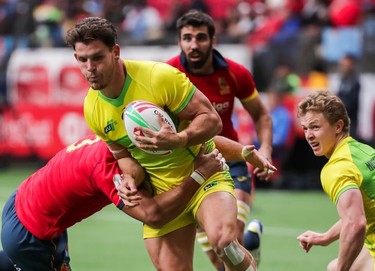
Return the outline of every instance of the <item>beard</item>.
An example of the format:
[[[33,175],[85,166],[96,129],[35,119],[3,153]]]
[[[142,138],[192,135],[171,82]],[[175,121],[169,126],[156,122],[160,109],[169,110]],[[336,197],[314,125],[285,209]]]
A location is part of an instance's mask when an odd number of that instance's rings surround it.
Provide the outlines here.
[[[203,52],[196,50],[191,53],[198,54],[200,59],[196,61],[191,61],[188,54],[187,56],[185,53],[187,64],[190,69],[201,69],[205,64],[209,58],[210,57],[210,53],[212,50],[212,46],[210,46],[206,52]]]

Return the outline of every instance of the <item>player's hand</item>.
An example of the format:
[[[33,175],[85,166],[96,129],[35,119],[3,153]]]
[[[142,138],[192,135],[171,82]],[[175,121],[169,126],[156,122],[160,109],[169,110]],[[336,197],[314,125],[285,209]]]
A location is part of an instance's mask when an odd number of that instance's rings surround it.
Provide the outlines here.
[[[331,243],[325,238],[325,234],[320,233],[311,231],[306,231],[297,237],[297,239],[299,242],[300,247],[306,251],[306,253],[310,251],[310,250],[313,245],[326,246],[330,244]]]
[[[141,200],[141,196],[138,195],[138,191],[136,185],[135,186],[135,181],[132,177],[128,176],[122,176],[122,182],[118,185],[115,187],[117,188],[119,197],[121,198],[125,205],[129,208],[134,207],[139,205],[139,201]]]
[[[275,170],[266,166],[267,167],[259,167],[257,165],[253,172],[254,175],[261,180],[263,180],[268,181],[272,176],[275,171]],[[261,146],[258,151],[259,154],[268,161],[268,163],[272,164],[271,149],[263,146]]]
[[[150,129],[142,127],[137,127],[143,134],[145,136],[139,135],[134,134],[134,138],[137,142],[136,146],[139,148],[151,151],[168,150],[177,148],[181,146],[181,138],[161,116],[157,116],[161,125],[160,131],[154,131]]]
[[[254,174],[259,178],[263,180],[268,180],[277,169],[276,167],[272,165],[270,161],[257,150],[256,150],[254,145],[247,145],[243,147],[242,152],[242,156],[244,159],[255,167]]]
[[[195,157],[194,166],[195,170],[199,172],[202,176],[206,180],[211,176],[217,172],[223,171],[225,168],[226,164],[225,160],[222,155],[218,150],[219,149],[214,149],[212,152],[205,154],[206,144],[202,144],[202,145],[198,154],[196,158]]]

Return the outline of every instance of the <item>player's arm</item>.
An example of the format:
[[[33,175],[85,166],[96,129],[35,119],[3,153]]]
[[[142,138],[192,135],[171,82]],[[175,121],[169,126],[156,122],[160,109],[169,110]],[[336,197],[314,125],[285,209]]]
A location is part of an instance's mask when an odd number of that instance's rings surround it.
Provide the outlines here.
[[[149,150],[167,150],[197,145],[207,141],[215,136],[215,135],[220,133],[222,129],[222,122],[220,117],[206,96],[200,91],[197,88],[189,102],[182,111],[177,114],[178,118],[184,120],[191,120],[190,124],[186,128],[179,132],[175,132],[163,119],[159,117],[161,127],[159,131],[155,131],[143,127],[139,127],[143,134],[148,136],[142,136],[138,135],[133,138],[138,142],[137,147]]]
[[[195,145],[205,142],[221,132],[222,130],[222,122],[220,117],[208,99],[200,90],[196,89],[196,90],[190,101],[187,105],[178,115],[179,118],[191,120],[190,125],[178,134],[180,139],[178,147],[183,147]]]
[[[299,242],[300,247],[306,251],[307,252],[309,252],[313,245],[314,246],[326,246],[339,239],[341,227],[341,219],[333,225],[327,232],[323,233],[315,232],[310,230],[303,233],[298,236],[297,239]]]
[[[190,176],[180,185],[175,188],[154,197],[145,189],[140,189],[138,193],[141,197],[141,199],[136,207],[128,208],[125,201],[125,206],[122,210],[127,214],[151,226],[157,228],[161,227],[166,223],[170,221],[183,211],[193,195],[200,188],[201,184],[213,174],[222,170],[221,155],[217,149],[208,154],[204,154],[205,147],[204,144],[195,160],[195,172]],[[118,189],[121,198],[127,198],[121,185]]]
[[[270,174],[277,170],[271,163],[269,160],[256,150],[254,145],[247,145],[245,146],[237,142],[222,136],[215,136],[214,138],[215,144],[218,149],[222,154],[225,159],[230,162],[233,161],[238,161],[243,160],[248,162],[254,166],[263,170],[269,171]]]
[[[348,270],[360,252],[364,243],[366,228],[366,223],[367,223],[364,212],[362,196],[359,189],[350,189],[341,194],[337,204],[337,210],[341,220],[340,243],[337,267],[337,271],[344,270]]]
[[[257,135],[258,139],[260,143],[259,152],[270,161],[272,161],[272,137],[273,133],[272,128],[272,119],[270,114],[268,110],[262,101],[259,95],[254,98],[248,101],[242,102],[242,104],[246,110],[252,118],[254,122]],[[255,173],[259,178],[263,179],[267,179],[269,178],[265,172],[260,170],[255,169]]]
[[[123,174],[123,183],[124,187],[126,187],[129,194],[135,196],[136,192],[138,191],[137,187],[142,183],[145,178],[145,171],[135,159],[131,157],[131,156],[127,149],[123,146],[117,143],[113,143],[107,146],[116,160]]]

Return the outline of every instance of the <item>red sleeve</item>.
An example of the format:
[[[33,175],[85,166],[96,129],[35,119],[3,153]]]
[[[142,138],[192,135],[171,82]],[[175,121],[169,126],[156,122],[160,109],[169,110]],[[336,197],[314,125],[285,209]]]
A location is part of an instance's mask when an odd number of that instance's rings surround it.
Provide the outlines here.
[[[121,173],[117,162],[114,158],[106,146],[105,152],[104,150],[102,155],[106,157],[100,161],[94,169],[92,175],[93,181],[100,191],[102,191],[111,201],[114,204],[119,208],[122,209],[123,203],[119,197],[117,191],[113,182],[113,175]]]
[[[229,65],[229,69],[232,75],[235,76],[236,81],[237,85],[237,90],[236,97],[240,99],[241,100],[246,99],[250,97],[256,92],[256,88],[254,80],[252,75],[250,71],[244,66],[238,63],[232,61],[228,59],[226,59]]]

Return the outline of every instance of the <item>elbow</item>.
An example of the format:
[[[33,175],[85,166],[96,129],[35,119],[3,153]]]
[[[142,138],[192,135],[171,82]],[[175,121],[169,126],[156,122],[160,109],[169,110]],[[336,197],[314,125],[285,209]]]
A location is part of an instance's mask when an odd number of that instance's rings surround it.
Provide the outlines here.
[[[222,120],[221,119],[219,115],[218,114],[214,121],[215,125],[214,132],[215,130],[215,135],[217,135],[221,133],[223,128]]]
[[[352,231],[356,237],[357,238],[364,239],[366,234],[366,227],[367,221],[365,217],[364,217],[360,219],[355,220],[357,221],[352,221],[352,223],[350,223]]]
[[[357,224],[357,229],[359,233],[360,234],[364,236],[365,236],[366,232],[366,229],[367,221],[365,217],[364,217],[358,221]]]

